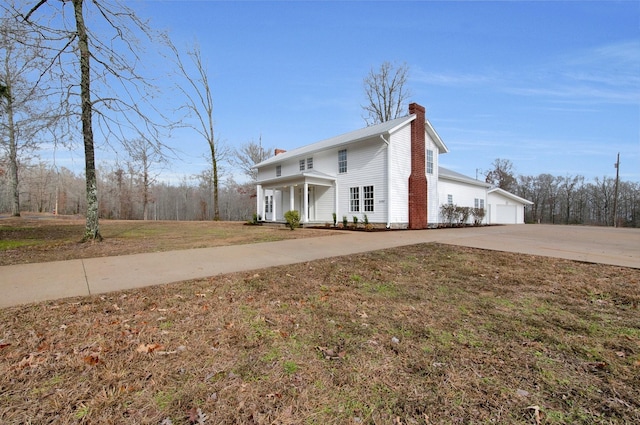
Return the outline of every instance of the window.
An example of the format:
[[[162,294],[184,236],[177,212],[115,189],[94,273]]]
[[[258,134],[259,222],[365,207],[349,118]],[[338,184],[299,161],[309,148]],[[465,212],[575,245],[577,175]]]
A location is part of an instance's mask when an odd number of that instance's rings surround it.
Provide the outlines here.
[[[281,165],[277,165],[276,168],[276,177],[280,177],[281,175]]]
[[[485,201],[484,199],[480,199],[480,208],[484,209],[484,205]]]
[[[299,160],[299,167],[300,171],[306,170],[305,169],[305,161],[306,160],[303,159]]]
[[[311,157],[312,158],[307,158],[307,169],[313,169],[313,158]]]
[[[338,153],[338,168],[339,173],[346,173],[347,171],[347,151],[345,148],[344,150],[340,150]]]
[[[364,212],[373,212],[374,210],[374,186],[365,186],[364,185],[363,190]]]
[[[434,163],[433,160],[433,150],[427,150],[426,165],[426,170],[427,174],[433,174]]]
[[[481,208],[484,209],[484,199],[475,198],[474,201],[474,206],[477,210],[477,208]]]
[[[453,196],[452,194],[448,194],[447,197],[447,202],[449,205],[453,205]]]
[[[351,187],[350,190],[350,211],[353,212],[359,212],[360,210],[360,202],[359,191],[359,187]]]

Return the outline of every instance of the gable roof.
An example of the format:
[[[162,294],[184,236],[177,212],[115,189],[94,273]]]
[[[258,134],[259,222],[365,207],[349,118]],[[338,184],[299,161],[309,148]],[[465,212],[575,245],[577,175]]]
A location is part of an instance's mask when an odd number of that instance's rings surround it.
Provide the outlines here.
[[[275,155],[255,165],[253,168],[259,168],[271,164],[280,162],[300,156],[305,156],[320,151],[344,146],[377,136],[387,134],[391,134],[411,122],[417,117],[413,114],[379,124],[363,128],[317,142]],[[441,153],[447,153],[448,149],[437,134],[428,120],[425,120],[425,129],[439,147]]]
[[[494,193],[500,195],[501,195],[512,200],[513,201],[527,205],[532,205],[535,203],[533,202],[528,200],[520,197],[516,195],[502,189],[498,187],[491,189],[486,193],[490,194]]]
[[[438,177],[477,186],[487,188],[491,187],[491,184],[478,180],[472,178],[462,174],[446,168],[438,166]]]

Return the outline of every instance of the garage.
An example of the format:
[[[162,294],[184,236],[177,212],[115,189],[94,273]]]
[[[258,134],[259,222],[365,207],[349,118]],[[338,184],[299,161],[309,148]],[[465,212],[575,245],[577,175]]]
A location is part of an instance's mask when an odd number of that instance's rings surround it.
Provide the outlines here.
[[[496,211],[496,219],[497,223],[504,224],[517,224],[517,205],[496,205],[497,210]]]
[[[494,188],[487,191],[488,214],[488,224],[524,224],[524,211],[527,206],[533,205],[533,202],[519,197],[511,193],[499,188]]]

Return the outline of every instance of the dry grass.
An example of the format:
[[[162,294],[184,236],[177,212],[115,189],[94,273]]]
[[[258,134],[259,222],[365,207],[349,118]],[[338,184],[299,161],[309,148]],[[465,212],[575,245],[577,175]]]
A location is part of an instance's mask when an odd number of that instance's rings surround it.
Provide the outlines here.
[[[79,243],[84,231],[85,221],[77,218],[42,215],[38,218],[3,218],[0,222],[0,266],[51,261],[164,251],[264,242],[295,238],[315,237],[319,235],[325,236],[334,233],[326,230],[310,229],[298,229],[292,232],[283,227],[257,226],[248,226],[241,222],[223,222],[199,221],[201,222],[101,220],[100,226],[104,241],[100,243]]]
[[[369,253],[93,297],[62,300],[0,310],[0,423],[175,424],[201,423],[224,424],[460,424],[483,423],[520,424],[640,424],[640,271],[632,269],[429,244]]]

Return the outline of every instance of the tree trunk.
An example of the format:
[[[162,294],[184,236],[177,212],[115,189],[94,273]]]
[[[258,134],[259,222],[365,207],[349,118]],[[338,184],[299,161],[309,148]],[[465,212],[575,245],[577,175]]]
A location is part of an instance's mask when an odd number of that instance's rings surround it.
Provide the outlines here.
[[[20,216],[19,192],[18,185],[18,170],[17,143],[15,129],[13,101],[11,85],[8,80],[3,88],[2,95],[6,100],[6,107],[8,132],[9,154],[9,176],[11,196],[11,214],[14,216]],[[10,75],[9,62],[9,53],[6,54],[5,61],[5,75]]]
[[[217,161],[215,153],[215,148],[213,143],[210,144],[212,161],[213,183],[213,206],[214,214],[213,221],[220,221],[219,200],[219,191]]]
[[[97,182],[95,164],[94,141],[92,127],[92,108],[90,86],[90,56],[88,40],[88,36],[83,17],[83,0],[73,0],[78,39],[78,45],[80,53],[81,89],[81,114],[82,130],[85,154],[86,197],[87,201],[86,224],[83,241],[101,241],[102,237],[99,230]]]

